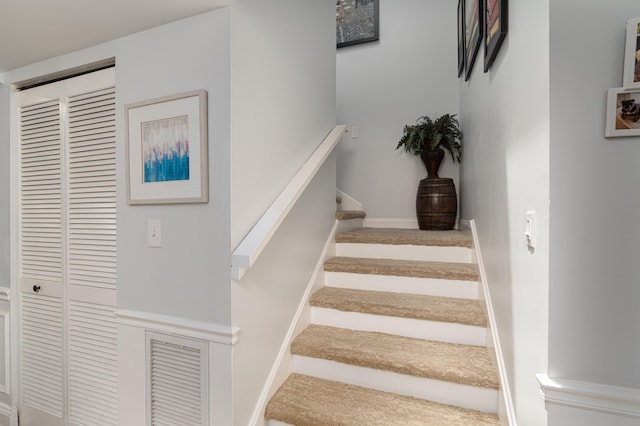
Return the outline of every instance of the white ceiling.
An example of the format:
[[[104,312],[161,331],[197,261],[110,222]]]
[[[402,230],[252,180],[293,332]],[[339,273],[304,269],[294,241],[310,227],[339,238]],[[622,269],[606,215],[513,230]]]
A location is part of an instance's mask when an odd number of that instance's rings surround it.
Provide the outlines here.
[[[199,14],[229,4],[229,0],[0,0],[0,74],[29,64],[111,40],[163,24]]]

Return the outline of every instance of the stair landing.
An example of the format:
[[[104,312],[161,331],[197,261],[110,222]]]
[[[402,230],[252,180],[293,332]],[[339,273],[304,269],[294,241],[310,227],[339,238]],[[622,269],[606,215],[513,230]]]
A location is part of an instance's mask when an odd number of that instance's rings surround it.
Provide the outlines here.
[[[376,244],[399,245],[435,246],[442,247],[458,247],[473,248],[473,243],[472,235],[468,232],[454,231],[425,231],[414,229],[378,228],[371,228],[365,227],[346,232],[337,233],[335,239],[336,243],[357,243]]]

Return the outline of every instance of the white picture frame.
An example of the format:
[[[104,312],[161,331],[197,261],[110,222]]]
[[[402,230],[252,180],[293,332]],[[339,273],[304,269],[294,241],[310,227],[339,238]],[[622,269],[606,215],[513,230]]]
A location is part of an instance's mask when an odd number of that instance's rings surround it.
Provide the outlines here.
[[[205,90],[196,90],[164,97],[125,105],[127,203],[134,204],[208,203],[207,94]]]
[[[624,66],[623,75],[623,87],[626,89],[631,89],[640,88],[640,17],[628,19],[627,24]]]
[[[605,133],[605,137],[613,137],[640,136],[640,87],[636,90],[631,90],[621,87],[608,89],[607,100],[606,124]]]

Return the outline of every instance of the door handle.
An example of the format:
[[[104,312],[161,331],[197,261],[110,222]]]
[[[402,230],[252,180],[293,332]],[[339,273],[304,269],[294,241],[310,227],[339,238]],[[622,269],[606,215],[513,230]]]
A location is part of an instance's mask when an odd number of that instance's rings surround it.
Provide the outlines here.
[[[41,288],[41,286],[39,285],[35,285],[33,286],[33,290],[35,293],[39,293],[39,292]]]

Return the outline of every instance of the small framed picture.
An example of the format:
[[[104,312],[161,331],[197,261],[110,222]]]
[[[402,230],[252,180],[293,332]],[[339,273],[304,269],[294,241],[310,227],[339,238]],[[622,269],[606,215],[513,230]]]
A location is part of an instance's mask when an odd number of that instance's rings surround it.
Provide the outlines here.
[[[624,66],[623,77],[623,88],[640,88],[640,17],[629,19],[627,22],[627,31]]]
[[[458,39],[458,77],[462,77],[461,76],[464,70],[465,56],[465,25],[464,4],[464,0],[458,0],[457,13],[458,29],[457,27]]]
[[[204,89],[125,105],[127,202],[133,204],[203,203],[208,201],[207,106],[207,95]]]
[[[500,48],[506,36],[508,27],[508,0],[484,0],[485,4],[485,47],[484,72],[488,72],[495,59]]]
[[[613,88],[608,90],[605,137],[640,136],[640,88],[637,90],[626,90],[623,88]]]
[[[482,43],[483,25],[483,8],[484,0],[464,0],[465,26],[465,80],[469,80],[480,47]]]
[[[337,48],[375,41],[379,40],[379,0],[336,0],[336,38]]]

